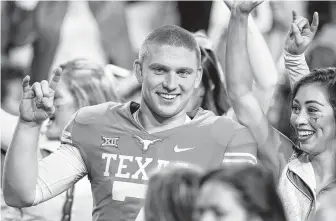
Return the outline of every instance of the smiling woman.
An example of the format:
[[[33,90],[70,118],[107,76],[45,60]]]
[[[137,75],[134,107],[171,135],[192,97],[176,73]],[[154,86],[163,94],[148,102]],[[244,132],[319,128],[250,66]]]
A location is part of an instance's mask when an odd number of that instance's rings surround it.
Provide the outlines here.
[[[281,175],[279,185],[280,194],[283,200],[284,205],[288,213],[289,221],[303,220],[307,220],[315,213],[319,196],[336,186],[336,125],[335,121],[336,109],[336,68],[326,68],[324,69],[315,69],[311,73],[300,80],[294,87],[292,97],[292,110],[290,120],[297,136],[297,146],[301,152],[297,158],[288,163]]]

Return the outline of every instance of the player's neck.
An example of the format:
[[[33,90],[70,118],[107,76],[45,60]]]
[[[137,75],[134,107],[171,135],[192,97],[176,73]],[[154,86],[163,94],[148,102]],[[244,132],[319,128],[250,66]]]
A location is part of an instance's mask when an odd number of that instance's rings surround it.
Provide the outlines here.
[[[138,118],[139,122],[142,126],[147,132],[152,133],[158,132],[170,129],[176,127],[180,126],[186,123],[187,120],[190,119],[187,115],[186,112],[182,112],[175,116],[174,117],[166,118],[159,116],[149,109],[147,105],[145,105],[141,104],[137,114],[138,114]]]

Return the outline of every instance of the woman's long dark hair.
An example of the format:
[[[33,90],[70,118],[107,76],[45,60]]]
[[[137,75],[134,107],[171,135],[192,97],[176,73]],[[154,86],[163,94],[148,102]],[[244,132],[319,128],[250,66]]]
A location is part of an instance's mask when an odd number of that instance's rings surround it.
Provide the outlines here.
[[[210,49],[200,46],[201,50],[201,57],[203,72],[202,82],[205,90],[205,94],[201,106],[203,109],[212,111],[217,115],[222,115],[226,113],[230,107],[224,85],[224,77],[219,63],[216,55],[214,51]]]

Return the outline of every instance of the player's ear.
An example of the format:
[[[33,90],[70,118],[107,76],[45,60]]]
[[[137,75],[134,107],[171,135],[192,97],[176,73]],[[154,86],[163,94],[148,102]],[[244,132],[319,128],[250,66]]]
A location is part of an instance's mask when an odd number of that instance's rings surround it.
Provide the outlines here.
[[[133,70],[139,83],[142,83],[143,79],[142,71],[142,67],[140,62],[137,58],[134,62],[133,66]]]
[[[196,74],[195,88],[198,88],[199,87],[202,80],[203,70],[201,66],[197,71]]]

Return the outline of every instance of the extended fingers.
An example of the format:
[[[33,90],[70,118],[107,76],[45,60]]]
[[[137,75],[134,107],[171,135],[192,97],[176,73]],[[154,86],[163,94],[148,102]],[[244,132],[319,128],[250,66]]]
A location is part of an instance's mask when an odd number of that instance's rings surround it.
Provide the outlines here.
[[[292,20],[294,23],[297,18],[297,12],[294,10],[292,10],[292,19],[294,20]]]
[[[47,81],[45,80],[44,79],[41,83],[41,90],[42,88],[43,97],[49,97],[50,95],[49,85]]]
[[[60,80],[62,71],[63,69],[60,67],[58,67],[54,72],[54,73],[50,81],[50,85],[49,83],[50,89],[52,89],[54,91],[56,91],[57,85]]]
[[[30,89],[29,80],[30,82],[30,76],[29,75],[25,76],[25,77],[22,82],[22,88],[24,93],[29,91]]]
[[[314,33],[317,31],[319,23],[319,16],[317,12],[314,12],[313,19],[311,26],[311,31]]]

